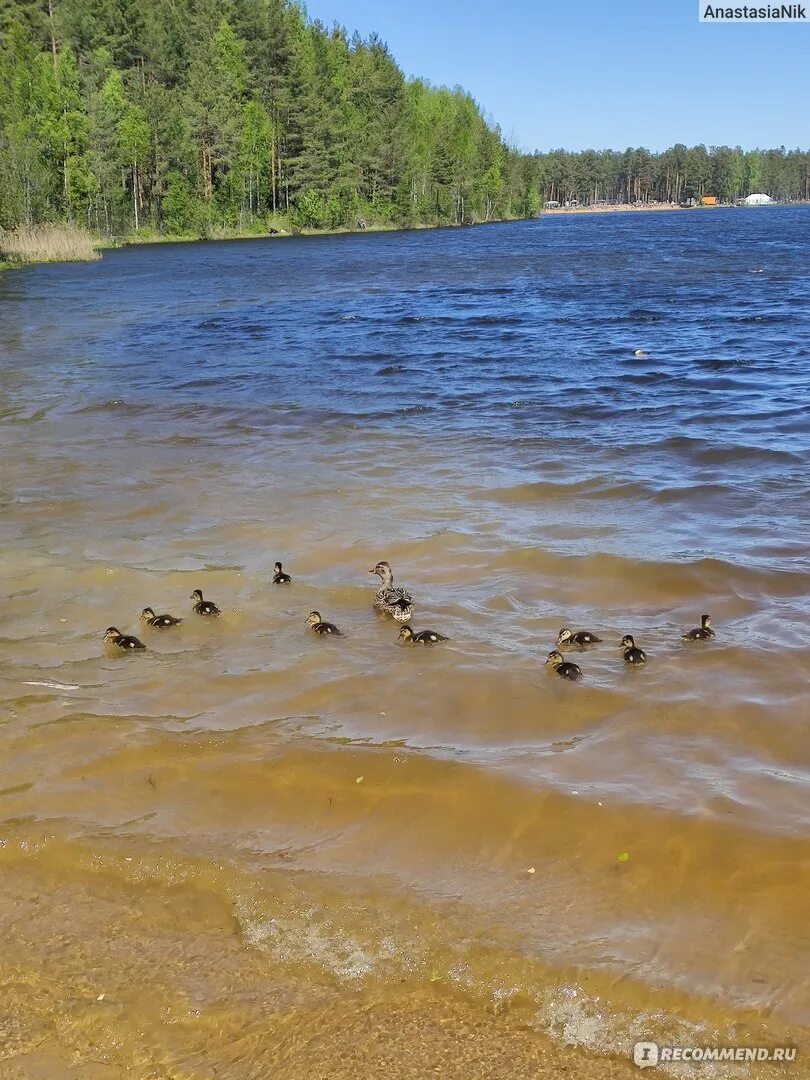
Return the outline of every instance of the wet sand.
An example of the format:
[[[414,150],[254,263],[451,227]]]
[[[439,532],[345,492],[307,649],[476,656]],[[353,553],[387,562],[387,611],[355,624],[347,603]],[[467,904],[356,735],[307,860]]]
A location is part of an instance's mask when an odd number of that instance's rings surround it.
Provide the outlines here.
[[[127,901],[105,879],[66,883],[61,876],[5,873],[0,901],[3,907],[4,969],[15,974],[0,987],[0,1008],[4,1017],[1,1075],[5,1080],[114,1080],[127,1075],[180,1078],[260,1076],[334,1078],[366,1076],[529,1077],[561,1076],[630,1077],[632,1068],[626,1061],[607,1059],[596,1062],[515,1022],[506,1010],[483,1012],[465,1000],[449,1000],[439,991],[427,997],[409,985],[382,998],[359,989],[348,993],[333,980],[294,978],[247,950],[230,907],[204,891],[141,891],[137,906]],[[53,941],[53,903],[63,921],[58,941]]]

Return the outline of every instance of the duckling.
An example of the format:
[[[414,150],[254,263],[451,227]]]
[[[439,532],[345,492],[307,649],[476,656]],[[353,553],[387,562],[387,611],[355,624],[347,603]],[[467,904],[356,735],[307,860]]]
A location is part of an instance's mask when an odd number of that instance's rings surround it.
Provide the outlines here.
[[[709,615],[705,614],[701,616],[701,627],[692,629],[682,636],[682,641],[693,641],[706,640],[716,637],[715,633],[711,626],[711,620]]]
[[[573,681],[579,680],[582,676],[582,672],[580,668],[577,664],[565,661],[561,653],[556,649],[549,652],[545,665],[550,665],[558,676]]]
[[[190,598],[195,601],[193,609],[195,613],[202,616],[209,617],[219,617],[221,612],[217,605],[212,602],[204,600],[201,590],[195,589]]]
[[[398,622],[407,622],[411,619],[413,611],[413,602],[411,594],[404,589],[393,586],[393,575],[389,563],[385,561],[380,561],[368,573],[377,574],[381,579],[381,586],[378,591],[374,603],[374,608],[382,613],[390,615]]]
[[[146,647],[138,638],[122,634],[116,627],[111,626],[105,632],[103,639],[105,643],[119,648],[125,651],[140,650],[144,650]]]
[[[164,614],[157,616],[151,607],[145,607],[140,615],[140,620],[150,627],[161,629],[169,628],[179,625],[183,620],[168,614]]]
[[[429,645],[449,640],[448,638],[433,631],[428,630],[417,632],[405,625],[401,630],[398,636],[398,640],[404,644],[416,644]]]
[[[333,624],[322,620],[320,613],[316,611],[312,611],[306,619],[306,625],[311,631],[320,636],[330,635],[335,636],[343,636],[341,631]]]
[[[283,584],[290,583],[292,580],[291,576],[282,571],[282,562],[276,562],[274,565],[274,575],[272,580],[274,584],[278,585]]]
[[[589,631],[583,631],[573,632],[567,628],[562,628],[559,633],[557,643],[557,647],[576,646],[580,647],[599,643],[603,640]]]
[[[646,653],[636,646],[632,635],[625,635],[621,641],[620,646],[623,650],[623,658],[626,663],[633,665],[639,665],[647,662],[647,657]]]

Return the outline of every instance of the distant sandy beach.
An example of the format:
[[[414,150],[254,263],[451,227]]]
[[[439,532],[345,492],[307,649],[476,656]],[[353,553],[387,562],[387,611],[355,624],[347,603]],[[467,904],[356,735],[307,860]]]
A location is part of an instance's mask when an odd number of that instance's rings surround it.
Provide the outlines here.
[[[608,204],[572,207],[544,208],[541,215],[559,215],[628,212],[669,211],[687,209],[715,209],[719,207],[696,207],[686,208],[674,203],[649,203],[639,206],[628,204]]]
[[[741,209],[745,208],[733,203],[719,204],[711,206],[700,206],[684,207],[674,203],[651,202],[643,205],[623,204],[601,204],[586,206],[550,208],[544,208],[541,212],[541,216],[550,215],[588,214],[601,213],[663,211]],[[775,206],[795,206],[808,205],[805,201],[770,203],[771,208]]]

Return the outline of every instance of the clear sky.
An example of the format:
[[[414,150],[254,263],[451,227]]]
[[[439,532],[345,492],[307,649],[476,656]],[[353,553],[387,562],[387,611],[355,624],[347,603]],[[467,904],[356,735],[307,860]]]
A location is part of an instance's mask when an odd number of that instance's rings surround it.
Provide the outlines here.
[[[505,134],[526,150],[645,147],[659,151],[677,142],[789,148],[810,146],[810,24],[708,25],[699,23],[697,0],[584,0],[553,3],[543,0],[307,0],[307,12],[328,25],[337,22],[366,36],[374,30],[385,40],[404,71],[436,83],[464,86],[499,124]],[[724,6],[741,4],[744,0],[719,0]],[[768,0],[748,0],[754,7]]]

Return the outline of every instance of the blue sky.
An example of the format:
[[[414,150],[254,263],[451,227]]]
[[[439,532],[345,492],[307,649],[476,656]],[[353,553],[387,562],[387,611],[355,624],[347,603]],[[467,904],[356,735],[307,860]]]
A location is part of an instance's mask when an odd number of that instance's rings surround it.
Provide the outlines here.
[[[336,21],[364,35],[377,30],[407,74],[418,75],[435,83],[462,84],[522,149],[572,149],[638,146],[659,150],[678,142],[790,148],[810,145],[810,24],[710,25],[698,23],[697,0],[581,0],[577,3],[542,0],[408,0],[400,3],[375,0],[307,0],[308,13],[329,25]],[[736,5],[743,0],[721,0]]]

